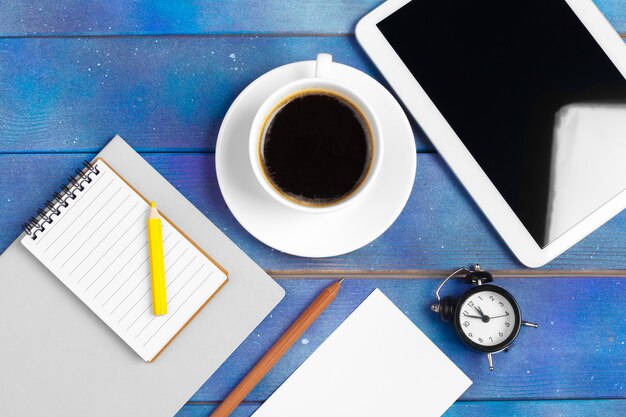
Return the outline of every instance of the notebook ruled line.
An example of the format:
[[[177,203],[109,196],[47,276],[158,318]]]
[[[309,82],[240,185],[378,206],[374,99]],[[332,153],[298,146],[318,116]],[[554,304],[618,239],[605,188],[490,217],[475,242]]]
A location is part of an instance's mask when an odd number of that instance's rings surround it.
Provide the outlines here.
[[[98,231],[116,212],[126,201],[130,195],[127,195],[114,210],[113,208],[112,212],[96,227],[95,231]],[[65,261],[61,266],[62,269],[67,263],[70,260],[75,256],[77,252],[81,250],[88,241],[92,238],[93,234],[90,234],[77,248]],[[113,228],[105,235],[108,236],[112,232]],[[116,226],[124,219],[122,218],[116,225]]]
[[[123,288],[129,280],[133,278],[138,270],[143,266],[147,264],[149,260],[149,256],[144,259],[144,260],[126,279],[101,307],[103,307]],[[164,244],[171,235],[168,235],[164,240]],[[119,305],[118,306],[109,314],[113,314]],[[147,278],[149,275],[149,273],[143,277],[143,279]],[[147,245],[147,241],[144,245],[145,248]]]
[[[115,296],[120,289],[124,287],[127,282],[131,279],[138,270],[148,262],[149,258],[150,257],[146,257],[142,263],[134,270],[118,288],[107,300],[102,306],[103,307]],[[114,309],[114,311],[109,314],[111,314],[115,311]],[[147,246],[147,244],[143,246]]]
[[[172,319],[181,308],[195,293],[206,281],[208,277],[201,282],[187,298],[165,321],[150,337],[143,345],[145,347],[152,339],[165,325],[170,319]]]
[[[137,304],[140,301],[151,291],[150,289],[144,293],[138,300],[133,307],[130,308],[118,322],[119,324],[127,316]],[[195,259],[194,257],[179,273],[178,273],[176,277],[178,277]],[[184,251],[175,262],[177,262],[187,251],[187,249]],[[166,285],[166,289],[168,288],[170,284]],[[151,303],[150,306],[152,305]]]
[[[95,246],[94,251],[99,248],[102,243],[110,234],[114,232],[117,228],[125,219],[125,217],[121,217],[120,219]],[[119,240],[124,237],[123,233],[113,244],[108,250],[104,252],[104,253],[88,271],[87,273],[91,271],[91,270],[109,251]],[[88,259],[86,256],[69,274],[70,276],[81,266],[84,261]],[[139,218],[138,218],[123,232],[125,233],[132,227]],[[134,203],[136,204],[128,211],[132,211],[137,206],[138,202]],[[91,236],[83,243],[86,244],[91,237]],[[78,282],[80,282],[81,278]]]
[[[119,274],[137,255],[140,252],[146,247],[148,243],[146,241],[137,251],[124,265],[109,281],[94,297],[94,301],[100,294],[110,283],[114,281],[114,280]],[[105,302],[102,306],[103,308],[106,303],[106,302]],[[146,230],[144,227],[144,231]]]
[[[171,282],[167,283],[166,288],[167,289],[169,289],[171,285],[173,285],[175,283],[179,276],[181,276],[182,271],[178,273]],[[196,258],[198,257],[194,256],[190,263],[191,263],[196,260]]]
[[[150,271],[148,271],[148,273],[139,281],[137,283],[133,288],[127,295],[115,308],[111,313],[112,315],[134,292],[150,275]]]
[[[130,308],[118,322],[119,323],[125,319],[125,318],[136,306],[151,290],[148,290],[145,294],[138,298],[137,302]],[[188,248],[186,248],[172,264],[166,269],[166,273],[177,263],[179,259],[181,259],[188,250]],[[174,248],[179,242],[177,241],[175,244],[168,252],[165,256],[166,262],[167,260],[167,256]],[[133,322],[129,328],[141,317],[141,313]],[[152,302],[148,307],[149,309],[152,305]]]
[[[118,321],[118,323],[121,323],[132,310],[136,307],[139,302],[143,300],[146,295],[151,292],[151,288],[139,298],[138,298],[136,302]],[[186,253],[188,249],[185,249],[181,255],[165,270],[166,274],[178,261]],[[129,328],[140,318],[143,313],[152,306],[151,302],[147,309],[136,318],[133,322]],[[180,242],[176,242],[175,244],[168,252],[164,257],[166,260],[169,253]]]
[[[54,261],[80,234],[79,232],[73,235],[70,239],[52,259]],[[97,210],[93,215],[82,227],[81,231],[95,218],[100,214]],[[107,203],[113,199],[122,189],[121,186],[109,199]],[[101,226],[113,214],[115,210],[111,211],[113,212],[99,225]],[[79,250],[83,245],[78,245]],[[120,203],[120,207],[121,205],[123,203]]]
[[[64,219],[60,215],[50,226],[47,234],[43,235],[41,239],[38,239],[35,243],[36,246],[40,244],[45,238],[45,237],[49,235],[51,230]],[[95,179],[92,184],[88,184],[90,188],[94,187],[99,180],[103,178],[106,174],[106,172],[103,172],[102,175],[98,175]],[[82,196],[87,193],[80,192],[80,197],[76,198],[72,204],[78,203],[78,201],[82,200]],[[58,209],[63,211],[60,212],[62,214],[69,209],[69,204],[67,208],[62,206]],[[88,204],[87,208],[93,203],[94,200]],[[56,242],[56,238],[55,241],[50,245],[52,245]],[[109,185],[114,181],[112,179]]]
[[[150,304],[144,311],[139,314],[131,324],[127,327],[126,331],[130,331],[130,330],[141,317],[143,317],[146,312],[152,307],[152,303],[150,303]],[[123,319],[120,320],[120,321],[121,322]],[[131,311],[130,309],[129,312]],[[128,312],[127,313],[128,315]]]
[[[204,266],[205,265],[201,265],[198,269],[185,283],[168,302],[168,304],[173,305],[173,300],[193,279],[200,271]],[[158,316],[153,316],[149,322],[135,335],[135,339],[139,337],[143,332],[157,317]]]
[[[129,242],[109,264],[103,270],[85,289],[87,292],[99,279],[117,260],[139,236],[146,232],[147,226],[144,226],[144,228],[132,238]],[[119,241],[125,235],[122,234],[106,253],[102,255],[100,259],[92,266],[89,271],[85,273],[82,278],[76,282],[79,283],[97,264]],[[137,223],[135,222],[126,230],[125,234],[132,227]]]
[[[176,298],[178,294],[180,294],[183,289],[190,283],[197,274],[205,265],[202,265],[200,269],[187,281],[185,283],[176,293],[169,301],[169,302],[173,304],[174,299]],[[209,275],[207,278],[211,276],[213,272],[212,270],[209,274]]]
[[[117,310],[132,294],[150,275],[149,271],[143,278],[141,278],[133,288],[119,304],[112,310],[110,314],[113,315]]]
[[[205,265],[203,264],[183,285],[172,297],[169,301],[169,302],[173,303],[174,300],[177,296],[193,279],[200,271]]]
[[[111,185],[115,182],[115,178],[111,178],[111,180],[98,196],[96,196],[82,212],[84,213],[96,200],[102,196],[107,195],[103,192]],[[57,238],[44,250],[44,254],[49,251],[47,250],[54,246],[57,242],[63,235],[71,225],[70,225],[57,236]],[[66,216],[59,218],[59,220],[53,224],[58,225],[68,217]],[[48,232],[44,237],[50,235]]]
[[[126,313],[119,321],[119,322],[123,321],[127,314],[130,313],[135,306],[151,292],[151,289],[148,289],[138,300],[132,308],[126,312]],[[179,259],[181,259],[184,254],[188,251],[188,247],[174,262],[174,263],[167,268],[165,272],[167,273],[171,267],[173,267]],[[170,282],[165,286],[167,290],[170,286],[176,279],[180,273],[174,278],[174,280]],[[144,313],[141,313],[135,320],[133,323],[140,317]],[[150,308],[152,306],[152,302],[150,304],[146,309],[146,310]],[[131,326],[132,328],[132,323]]]
[[[153,316],[144,327],[140,330],[138,334],[134,336],[135,339],[153,322],[156,317],[157,316]]]
[[[183,285],[169,300],[168,298],[168,304],[173,306],[173,302],[177,295],[185,288],[187,284],[193,280],[193,279],[200,271],[205,265],[204,264],[200,266],[200,267]],[[148,326],[156,317],[157,316],[153,316],[152,318],[140,332],[134,337],[137,338],[142,331]],[[143,311],[138,318],[144,315],[152,305],[152,303]],[[126,330],[129,331],[132,326],[132,325]],[[137,320],[136,318],[135,323]]]
[[[181,241],[176,241],[172,247],[165,253],[164,258],[166,260],[168,255],[175,249],[180,242]],[[171,235],[172,234],[170,231],[170,233],[163,241],[164,244]],[[168,269],[166,271],[170,269],[168,267]]]
[[[186,287],[188,283],[192,281],[193,279],[200,271],[204,266],[205,265],[201,265],[198,269],[185,283],[168,302],[168,304],[173,305],[173,299]],[[135,339],[138,338],[141,333],[158,317],[154,316],[153,316],[149,322],[135,335]]]
[[[135,219],[120,235],[99,258],[83,275],[76,283],[80,283],[85,276],[90,273],[93,268],[108,254],[110,250],[114,248],[122,239],[126,237],[130,229],[134,227],[141,217],[142,217],[146,214],[141,212],[140,216]],[[134,240],[138,235],[135,235],[128,244],[109,265],[118,258],[121,254]],[[71,276],[78,266],[70,273]],[[136,203],[131,210],[135,208],[137,204]],[[102,273],[97,277],[99,278]],[[95,246],[99,248],[99,245]],[[105,270],[109,267],[107,266]]]

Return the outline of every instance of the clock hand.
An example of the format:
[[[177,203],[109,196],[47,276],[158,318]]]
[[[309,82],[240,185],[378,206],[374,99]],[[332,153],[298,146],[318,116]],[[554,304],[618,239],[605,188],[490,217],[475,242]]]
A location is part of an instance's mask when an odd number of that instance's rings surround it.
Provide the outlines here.
[[[473,307],[478,311],[481,316],[481,318],[484,323],[488,323],[490,321],[490,317],[484,314],[481,308],[476,306]]]
[[[480,319],[482,319],[482,317],[473,315],[464,314],[465,317],[475,318]]]
[[[505,315],[493,316],[489,317],[492,319],[495,318],[506,317],[510,315],[508,314],[503,314]]]
[[[485,318],[486,317],[484,313],[483,313],[481,308],[477,306],[474,306],[474,307],[478,312],[480,314],[481,318]]]

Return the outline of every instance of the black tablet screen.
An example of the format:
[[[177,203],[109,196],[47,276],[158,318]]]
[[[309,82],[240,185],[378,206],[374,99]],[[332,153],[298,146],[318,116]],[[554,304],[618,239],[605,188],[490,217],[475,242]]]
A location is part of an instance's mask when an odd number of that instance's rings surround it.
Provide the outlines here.
[[[617,127],[620,122],[615,116],[621,109],[621,121],[626,119],[626,81],[564,0],[530,0],[520,1],[414,0],[378,24],[379,28],[422,87],[540,246],[544,246],[624,189],[626,178],[605,178],[602,191],[594,188],[585,170],[603,177],[603,166],[615,158],[614,152],[621,152],[621,160],[625,157],[624,141],[605,131],[596,135],[591,122],[608,117]],[[575,203],[591,198],[581,206]],[[615,134],[626,137],[622,131]]]

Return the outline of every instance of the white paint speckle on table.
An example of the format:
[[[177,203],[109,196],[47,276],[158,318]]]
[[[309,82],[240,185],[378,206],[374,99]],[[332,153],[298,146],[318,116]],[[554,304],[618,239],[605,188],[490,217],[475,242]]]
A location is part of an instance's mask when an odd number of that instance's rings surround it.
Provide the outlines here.
[[[309,342],[309,339],[303,338],[301,341],[302,344],[305,345],[309,344],[310,340]]]

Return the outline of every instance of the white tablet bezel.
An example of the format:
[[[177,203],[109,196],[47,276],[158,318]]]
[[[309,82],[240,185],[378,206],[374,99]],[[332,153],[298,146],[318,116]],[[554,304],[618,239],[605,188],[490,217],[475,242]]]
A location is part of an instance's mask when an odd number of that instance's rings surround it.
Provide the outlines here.
[[[377,27],[379,22],[412,0],[388,0],[359,21],[356,28],[356,36],[358,41],[392,87],[441,155],[498,232],[505,242],[522,263],[529,267],[540,267],[552,260],[626,208],[626,190],[621,192],[543,248],[539,246],[459,138]],[[621,38],[591,0],[565,0],[623,76],[626,78],[626,46]]]

